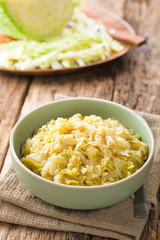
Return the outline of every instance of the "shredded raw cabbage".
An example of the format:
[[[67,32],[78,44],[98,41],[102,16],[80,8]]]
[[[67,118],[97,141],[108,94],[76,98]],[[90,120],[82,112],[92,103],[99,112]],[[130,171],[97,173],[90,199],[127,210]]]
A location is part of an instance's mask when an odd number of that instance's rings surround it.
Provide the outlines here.
[[[68,68],[76,66],[83,66],[90,63],[97,61],[104,60],[110,56],[112,52],[118,52],[122,51],[124,47],[120,43],[115,40],[107,33],[105,28],[102,23],[96,23],[91,19],[77,9],[76,9],[72,17],[67,26],[63,31],[61,35],[53,38],[52,40],[40,42],[27,40],[20,40],[9,42],[11,43],[0,44],[0,66],[5,68],[12,69],[21,70],[44,69],[55,69]]]
[[[101,185],[118,181],[129,176],[138,170],[144,163],[147,158],[148,152],[147,145],[140,140],[140,136],[125,127],[117,120],[110,119],[103,120],[101,117],[93,115],[84,117],[80,114],[76,114],[69,118],[59,118],[56,120],[52,120],[48,123],[35,131],[34,135],[28,139],[22,148],[22,156],[21,160],[24,165],[37,174],[54,182],[70,185],[84,186]]]

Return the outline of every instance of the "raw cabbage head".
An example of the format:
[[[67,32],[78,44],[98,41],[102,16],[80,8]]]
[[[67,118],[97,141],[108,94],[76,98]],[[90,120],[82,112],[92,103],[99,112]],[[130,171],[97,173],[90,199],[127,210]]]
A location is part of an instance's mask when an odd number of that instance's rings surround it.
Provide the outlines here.
[[[0,0],[0,32],[1,32],[11,37],[18,39],[33,39],[38,41],[42,41],[53,37],[59,35],[64,27],[66,26],[72,15],[76,6],[80,3],[80,0]]]

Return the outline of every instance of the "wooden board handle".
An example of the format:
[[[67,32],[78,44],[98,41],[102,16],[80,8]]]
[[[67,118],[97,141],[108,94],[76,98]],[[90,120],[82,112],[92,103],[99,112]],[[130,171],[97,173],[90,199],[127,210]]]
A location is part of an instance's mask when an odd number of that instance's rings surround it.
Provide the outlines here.
[[[113,29],[109,29],[111,30],[108,30],[109,34],[115,39],[127,42],[135,46],[138,46],[146,42],[146,38],[144,38],[144,37],[133,34],[127,33]]]

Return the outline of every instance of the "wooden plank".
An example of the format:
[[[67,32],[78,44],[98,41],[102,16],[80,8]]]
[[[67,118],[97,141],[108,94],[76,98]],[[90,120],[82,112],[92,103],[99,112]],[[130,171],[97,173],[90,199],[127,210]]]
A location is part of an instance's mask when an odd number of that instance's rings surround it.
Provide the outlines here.
[[[26,78],[2,74],[0,74],[0,137],[0,170],[1,170],[8,147],[10,133],[19,115],[19,113],[29,85],[30,83],[30,79]]]
[[[132,25],[138,34],[148,37],[146,44],[138,48],[134,48],[127,56],[122,58],[117,65],[117,76],[115,80],[115,90],[113,100],[131,108],[143,111],[160,114],[160,103],[159,98],[160,86],[159,82],[160,74],[159,69],[160,65],[158,61],[160,50],[159,45],[160,33],[156,31],[160,23],[159,12],[160,6],[160,2],[156,0],[150,1],[126,1],[124,12],[126,20]]]
[[[94,97],[109,99],[113,98],[112,97],[113,89],[114,88],[113,83],[114,63],[113,66],[106,66],[96,67],[97,71],[94,71],[91,69],[81,72],[81,74],[75,73],[59,76],[61,75],[46,77],[38,77],[34,78],[23,106],[22,109],[21,116],[26,114],[37,107],[42,105],[50,101],[53,101],[56,93],[62,93],[66,95],[75,97],[79,96]],[[108,75],[108,78],[106,78],[106,71]]]
[[[86,0],[86,2],[92,4],[96,4],[102,7],[107,9],[108,10],[112,12],[120,17],[122,17],[123,19],[124,15],[123,12],[124,0],[119,0],[115,2],[116,1],[110,0]]]

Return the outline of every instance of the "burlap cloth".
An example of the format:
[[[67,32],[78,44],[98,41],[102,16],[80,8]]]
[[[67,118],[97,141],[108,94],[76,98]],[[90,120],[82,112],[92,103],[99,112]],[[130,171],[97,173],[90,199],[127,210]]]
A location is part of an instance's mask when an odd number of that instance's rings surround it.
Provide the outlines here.
[[[55,230],[77,232],[113,238],[121,240],[125,240],[134,239],[138,240],[140,237],[144,228],[147,218],[134,218],[134,201],[133,197],[130,197],[126,200],[114,206],[96,210],[79,211],[75,210],[65,209],[49,204],[35,196],[24,187],[17,177],[11,164],[11,166],[6,174],[0,178],[0,220],[6,222],[24,225],[38,228]],[[160,146],[160,116],[143,113],[139,114],[144,117],[150,126],[153,132],[156,146],[152,168],[145,182],[145,187],[148,206],[148,212],[157,205],[157,194],[160,183],[160,158],[159,154]],[[64,95],[57,95],[55,99],[64,98]]]

